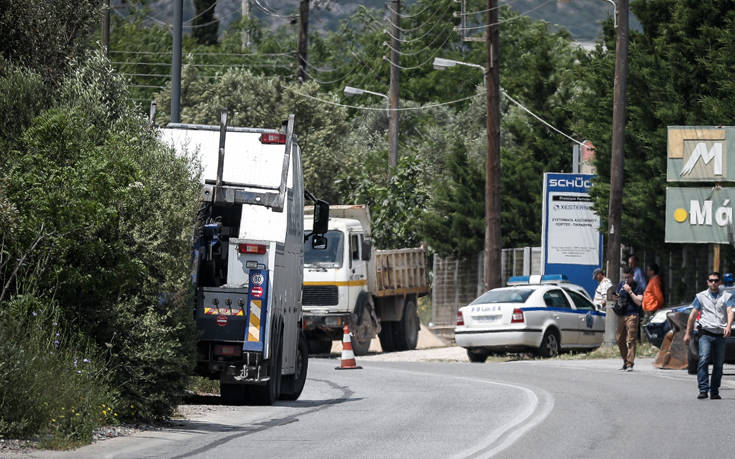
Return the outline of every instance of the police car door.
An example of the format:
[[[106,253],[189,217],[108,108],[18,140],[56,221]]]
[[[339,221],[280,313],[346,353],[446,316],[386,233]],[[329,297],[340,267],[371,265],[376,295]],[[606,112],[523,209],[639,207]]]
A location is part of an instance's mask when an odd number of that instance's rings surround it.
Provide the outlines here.
[[[602,343],[604,333],[605,319],[603,313],[597,312],[594,304],[582,295],[576,292],[567,289],[566,293],[572,298],[575,308],[578,312],[580,332],[579,333],[579,344],[583,345],[598,346]]]
[[[579,324],[577,316],[567,298],[561,289],[553,289],[548,291],[544,295],[544,301],[548,309],[549,314],[560,330],[561,334],[561,343],[562,347],[577,344],[579,339]]]

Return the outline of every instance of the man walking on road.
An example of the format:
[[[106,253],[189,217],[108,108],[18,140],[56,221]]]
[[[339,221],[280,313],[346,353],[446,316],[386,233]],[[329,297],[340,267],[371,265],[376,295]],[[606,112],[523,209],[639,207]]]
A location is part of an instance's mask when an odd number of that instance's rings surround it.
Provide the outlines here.
[[[725,338],[730,335],[734,316],[735,296],[719,289],[721,277],[719,272],[711,272],[708,276],[708,289],[697,294],[692,304],[693,309],[688,319],[684,342],[688,345],[691,339],[693,326],[696,319],[697,313],[701,313],[698,326],[698,332],[699,356],[697,370],[697,376],[699,391],[698,399],[706,399],[708,395],[712,399],[721,399],[719,393],[725,356]],[[708,372],[708,364],[711,357],[713,365],[711,383]]]
[[[623,269],[624,277],[616,289],[617,301],[623,306],[623,310],[617,314],[617,341],[623,363],[621,370],[628,371],[633,371],[635,357],[638,326],[641,309],[639,305],[634,302],[633,295],[642,295],[644,290],[635,282],[633,271],[629,266]]]

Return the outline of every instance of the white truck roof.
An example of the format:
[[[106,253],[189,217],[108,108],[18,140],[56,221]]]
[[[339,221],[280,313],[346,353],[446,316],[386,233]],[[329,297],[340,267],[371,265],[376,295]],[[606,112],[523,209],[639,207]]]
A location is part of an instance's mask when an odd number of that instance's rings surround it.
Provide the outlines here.
[[[371,230],[369,209],[367,205],[330,205],[329,211],[330,219],[330,228],[333,219],[356,220],[362,228],[364,233],[368,238],[371,234]],[[313,207],[307,206],[304,212],[305,218],[313,220]]]

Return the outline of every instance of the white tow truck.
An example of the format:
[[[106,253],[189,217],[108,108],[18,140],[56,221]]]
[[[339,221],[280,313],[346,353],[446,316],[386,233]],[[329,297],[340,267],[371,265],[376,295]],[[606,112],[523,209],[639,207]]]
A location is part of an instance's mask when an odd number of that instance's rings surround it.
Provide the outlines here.
[[[227,127],[227,114],[223,109],[219,126],[172,124],[161,130],[161,138],[182,155],[195,155],[202,165],[200,207],[194,234],[192,277],[196,293],[195,316],[197,337],[196,373],[211,379],[219,379],[222,399],[227,404],[271,404],[279,398],[293,400],[298,398],[305,384],[308,362],[308,348],[302,329],[301,291],[303,272],[304,222],[304,188],[300,152],[293,130],[293,114],[282,130],[234,127]],[[319,200],[316,204],[313,241],[322,244],[328,216],[328,204]]]
[[[387,250],[375,250],[372,243],[369,211],[366,205],[337,205],[330,208],[326,250],[314,250],[310,244],[305,243],[304,282],[303,292],[304,328],[311,353],[328,353],[333,340],[342,340],[344,325],[349,325],[353,335],[352,344],[356,355],[367,353],[372,338],[378,334],[383,352],[415,349],[420,325],[417,310],[417,298],[428,293],[425,249],[421,248],[410,248]],[[313,224],[313,215],[306,215],[306,226]]]

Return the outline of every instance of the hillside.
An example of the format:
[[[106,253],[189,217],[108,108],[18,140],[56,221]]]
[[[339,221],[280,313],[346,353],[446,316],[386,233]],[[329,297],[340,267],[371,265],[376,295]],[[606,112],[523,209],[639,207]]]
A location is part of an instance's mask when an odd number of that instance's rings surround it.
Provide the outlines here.
[[[566,28],[577,41],[588,42],[597,39],[601,29],[601,22],[612,14],[612,5],[604,0],[571,0],[567,2],[552,0],[501,0],[501,4],[507,5],[520,14],[524,14],[535,19],[544,20],[560,28]],[[349,16],[360,6],[385,10],[385,0],[312,0],[310,19],[312,30],[325,31],[336,30],[340,20]],[[288,17],[298,12],[299,0],[250,0],[251,13],[262,21],[275,27],[292,22]],[[231,22],[240,19],[241,0],[219,0],[216,6],[216,16],[220,21],[220,31]],[[161,20],[171,23],[172,14],[172,2],[168,0],[152,0],[150,4],[151,16],[157,20]],[[467,11],[478,11],[485,9],[485,2],[481,0],[467,0]],[[195,14],[192,0],[184,0],[184,21],[188,20]],[[631,28],[638,28],[638,22],[632,17]],[[460,4],[456,3],[456,11],[460,11]],[[413,0],[403,4],[413,4]],[[121,0],[113,2],[119,4]]]

